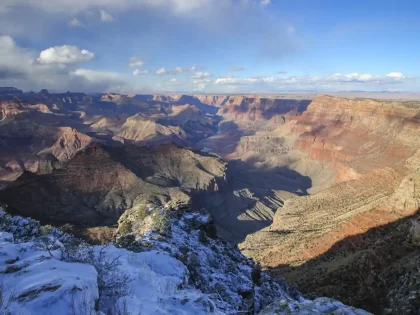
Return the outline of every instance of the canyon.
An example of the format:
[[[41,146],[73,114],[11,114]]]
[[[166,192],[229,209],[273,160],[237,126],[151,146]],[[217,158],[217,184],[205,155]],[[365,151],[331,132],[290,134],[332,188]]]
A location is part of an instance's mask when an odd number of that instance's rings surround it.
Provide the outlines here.
[[[0,202],[6,205],[9,213],[33,217],[44,223],[63,225],[69,223],[85,231],[101,228],[117,232],[119,217],[145,203],[163,204],[187,204],[196,210],[205,209],[213,216],[219,235],[237,244],[242,253],[260,264],[275,276],[297,284],[302,292],[314,297],[328,296],[375,313],[414,314],[420,300],[420,270],[415,262],[419,260],[418,227],[420,200],[420,107],[414,102],[318,95],[309,100],[304,96],[202,95],[123,95],[112,93],[93,95],[74,93],[49,94],[45,89],[39,93],[24,93],[12,90],[1,96],[0,139]]]

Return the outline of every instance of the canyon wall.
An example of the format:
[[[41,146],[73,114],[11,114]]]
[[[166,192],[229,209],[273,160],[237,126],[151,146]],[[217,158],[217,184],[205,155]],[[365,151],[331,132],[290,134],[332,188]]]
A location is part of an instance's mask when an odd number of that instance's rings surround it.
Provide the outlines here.
[[[382,312],[385,304],[383,288],[379,288],[380,275],[385,278],[390,287],[396,285],[395,279],[385,269],[394,264],[408,269],[412,261],[413,247],[407,244],[403,253],[394,253],[395,246],[401,246],[393,242],[409,235],[406,220],[417,213],[420,203],[420,110],[405,107],[402,103],[384,102],[373,100],[350,100],[322,95],[315,98],[306,111],[281,127],[286,135],[288,131],[295,137],[291,149],[308,155],[311,160],[328,163],[335,171],[335,184],[312,195],[288,199],[275,213],[272,225],[248,236],[240,246],[243,252],[271,269],[273,273],[299,284],[300,288],[317,294],[338,297],[345,293],[354,300],[343,299],[351,304]],[[386,264],[376,260],[383,252],[389,255],[383,258]],[[381,241],[385,230],[387,243]],[[364,288],[369,285],[371,289],[368,295]],[[378,283],[368,277],[374,277]]]

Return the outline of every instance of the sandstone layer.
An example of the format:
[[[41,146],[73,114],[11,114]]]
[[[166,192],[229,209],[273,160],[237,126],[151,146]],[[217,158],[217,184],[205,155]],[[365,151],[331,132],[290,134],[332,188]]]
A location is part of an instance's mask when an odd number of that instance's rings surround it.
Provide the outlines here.
[[[394,254],[394,250],[402,238],[409,239],[410,217],[417,213],[420,203],[420,157],[419,152],[420,113],[418,109],[408,108],[400,103],[369,100],[350,100],[322,95],[315,98],[303,114],[290,121],[289,127],[296,138],[292,148],[307,153],[311,159],[330,164],[335,173],[335,185],[311,195],[289,199],[275,214],[272,225],[247,237],[239,247],[247,254],[290,281],[298,283],[301,289],[320,295],[341,297],[348,303],[382,314],[391,302],[384,297],[390,293],[389,288],[397,286],[400,277],[389,278],[388,265],[382,262],[383,253],[390,254],[383,261],[399,267],[400,275],[407,276],[403,271],[405,267],[410,268],[415,252],[409,245],[401,252]],[[389,289],[383,289],[378,282],[382,276]],[[388,234],[386,242],[380,239],[385,230]],[[373,230],[382,231],[375,234]]]

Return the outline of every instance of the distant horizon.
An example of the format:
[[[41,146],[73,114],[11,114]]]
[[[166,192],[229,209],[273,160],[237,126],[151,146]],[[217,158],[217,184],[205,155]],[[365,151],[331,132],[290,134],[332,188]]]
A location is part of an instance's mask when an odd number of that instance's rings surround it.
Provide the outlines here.
[[[131,96],[140,95],[192,95],[190,96],[198,95],[221,96],[274,96],[291,95],[296,97],[294,98],[304,98],[306,95],[308,100],[318,95],[328,95],[333,96],[355,98],[359,97],[366,98],[401,101],[416,101],[420,100],[420,92],[388,91],[323,91],[303,90],[275,92],[255,92],[229,93],[217,92],[213,93],[180,91],[143,92],[139,93],[129,92],[118,92],[114,91],[98,92],[86,92],[74,90],[73,91],[67,90],[60,91],[44,88],[37,91],[33,90],[25,90],[15,86],[0,86],[0,88],[15,88],[24,92],[25,93],[32,93],[30,92],[38,93],[42,90],[46,90],[51,94],[80,93],[88,95],[114,94]]]
[[[293,2],[278,0],[161,0],[157,1],[145,0],[126,1],[88,0],[81,1],[67,0],[3,0],[0,5],[0,85],[19,86],[26,90],[38,90],[44,87],[54,90],[74,90],[91,93],[109,91],[120,93],[169,93],[173,91],[186,91],[197,94],[279,93],[313,91],[381,91],[420,92],[420,64],[418,60],[420,23],[418,17],[420,2],[408,0],[398,2],[373,0],[365,1],[338,2],[334,0]]]

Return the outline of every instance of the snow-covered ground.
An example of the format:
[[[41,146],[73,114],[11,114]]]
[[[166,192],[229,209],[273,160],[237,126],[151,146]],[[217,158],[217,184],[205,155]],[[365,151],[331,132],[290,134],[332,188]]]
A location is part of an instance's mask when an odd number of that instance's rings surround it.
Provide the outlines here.
[[[301,297],[295,288],[274,280],[257,268],[252,261],[244,257],[234,246],[219,239],[212,239],[203,232],[203,228],[210,220],[209,216],[197,213],[178,213],[170,218],[170,229],[163,234],[149,228],[139,240],[130,235],[118,241],[116,245],[126,244],[131,250],[110,245],[105,247],[87,245],[56,229],[41,227],[37,221],[18,217],[11,217],[0,210],[0,279],[0,314],[24,315],[39,314],[72,314],[119,314],[123,315],[152,314],[257,314],[263,308],[269,306],[262,314],[301,314],[334,314],[369,314],[362,311],[347,307],[336,301],[327,299],[311,301]]]

